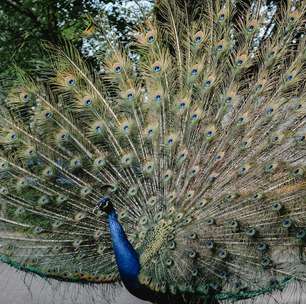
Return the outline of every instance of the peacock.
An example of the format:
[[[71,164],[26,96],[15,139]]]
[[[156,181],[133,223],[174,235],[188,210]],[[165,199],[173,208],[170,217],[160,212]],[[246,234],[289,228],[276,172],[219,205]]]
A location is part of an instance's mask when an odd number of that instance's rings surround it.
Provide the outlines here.
[[[264,0],[254,1],[210,0],[190,11],[184,1],[162,0],[156,3],[157,13],[148,17],[138,26],[131,42],[125,45],[111,41],[105,32],[107,50],[99,60],[98,70],[89,65],[72,45],[65,41],[61,47],[45,44],[50,61],[31,74],[16,68],[16,76],[1,104],[0,125],[0,195],[1,207],[0,260],[14,267],[42,277],[81,284],[123,284],[129,292],[141,299],[154,303],[181,303],[208,304],[252,298],[291,286],[304,285],[306,280],[306,101],[305,1],[282,1],[277,8]]]

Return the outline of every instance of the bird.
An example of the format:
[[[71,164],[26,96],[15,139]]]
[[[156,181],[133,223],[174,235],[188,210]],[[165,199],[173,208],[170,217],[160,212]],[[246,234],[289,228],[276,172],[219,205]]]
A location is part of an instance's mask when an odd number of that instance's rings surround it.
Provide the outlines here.
[[[278,6],[265,1],[257,1],[207,0],[204,5],[189,12],[185,1],[161,0],[156,3],[158,12],[149,16],[137,27],[130,42],[126,45],[111,41],[105,32],[107,49],[99,59],[99,71],[88,64],[74,47],[66,41],[62,46],[44,45],[50,60],[38,69],[39,76],[18,69],[0,106],[0,195],[1,207],[0,260],[20,270],[43,277],[80,284],[123,284],[129,292],[139,298],[152,303],[180,303],[209,304],[250,299],[288,288],[293,290],[306,284],[306,223],[305,74],[305,1],[286,1]]]

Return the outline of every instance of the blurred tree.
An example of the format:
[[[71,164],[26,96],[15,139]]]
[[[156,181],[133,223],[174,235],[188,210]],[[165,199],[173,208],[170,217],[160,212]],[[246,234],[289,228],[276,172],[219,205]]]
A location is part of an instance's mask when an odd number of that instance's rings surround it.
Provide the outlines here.
[[[98,5],[99,9],[99,13],[94,17],[95,30],[93,34],[87,38],[83,38],[83,44],[82,51],[85,56],[94,58],[102,56],[108,47],[106,40],[119,40],[124,45],[131,40],[135,26],[141,22],[147,14],[151,13],[155,0],[104,0],[102,4],[100,0]]]
[[[0,74],[6,73],[13,62],[24,69],[31,66],[33,60],[42,59],[40,44],[43,39],[57,44],[62,38],[72,40],[77,47],[82,50],[84,56],[94,58],[96,54],[105,48],[105,36],[98,31],[92,35],[85,37],[81,35],[83,31],[90,23],[92,18],[96,24],[99,24],[99,29],[103,28],[109,37],[115,37],[126,43],[129,39],[133,26],[146,14],[151,10],[154,0],[0,0]],[[201,12],[201,6],[205,5],[205,1],[191,0],[177,0],[177,5],[181,5],[185,6],[186,11],[193,15],[196,12]],[[280,3],[285,4],[289,0],[266,0],[267,7],[274,9],[280,7]],[[247,8],[254,3],[254,0],[239,1],[237,5]],[[157,18],[162,22],[162,18],[157,7],[156,9]],[[244,16],[234,16],[237,20]]]
[[[19,67],[28,68],[32,61],[42,56],[40,44],[43,39],[56,44],[62,39],[72,40],[79,48],[86,49],[86,45],[87,41],[85,39],[85,48],[81,33],[90,24],[90,19],[98,15],[103,14],[107,18],[100,18],[99,22],[106,22],[110,30],[114,30],[117,36],[123,40],[130,26],[135,23],[134,12],[138,4],[142,5],[153,1],[102,0],[0,0],[0,74],[6,73],[14,61]],[[96,47],[102,42],[96,40],[94,44]],[[85,53],[87,56],[90,52]],[[92,49],[90,53],[94,53]]]
[[[40,44],[42,40],[46,40],[56,44],[62,38],[70,38],[80,25],[79,20],[84,19],[85,14],[96,14],[98,8],[93,5],[92,1],[80,0],[71,1],[67,0],[0,0],[0,26],[1,30],[0,37],[0,73],[4,73],[14,61],[20,66],[26,68],[31,60],[36,57],[40,57]]]

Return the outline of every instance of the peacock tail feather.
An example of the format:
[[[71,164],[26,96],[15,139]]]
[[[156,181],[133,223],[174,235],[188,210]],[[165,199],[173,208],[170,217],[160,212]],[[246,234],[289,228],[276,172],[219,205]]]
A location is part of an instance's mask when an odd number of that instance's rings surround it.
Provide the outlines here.
[[[282,288],[293,281],[306,283],[306,176],[305,116],[306,112],[305,69],[305,1],[291,1],[272,17],[273,26],[267,27],[268,10],[263,10],[266,1],[257,1],[246,9],[243,18],[234,19],[243,1],[211,1],[191,18],[172,1],[159,1],[159,10],[164,22],[160,23],[153,16],[141,25],[133,43],[127,49],[109,41],[108,52],[101,61],[101,73],[97,74],[68,42],[62,49],[47,45],[51,64],[40,79],[35,80],[22,71],[17,71],[18,77],[1,107],[0,128],[0,190],[1,210],[0,259],[16,268],[64,281],[91,283],[115,283],[121,280],[114,255],[107,217],[94,207],[102,196],[109,195],[128,239],[138,254],[141,268],[138,277],[140,284],[154,292],[172,296],[190,294],[198,301],[213,293],[217,300],[250,298]]]

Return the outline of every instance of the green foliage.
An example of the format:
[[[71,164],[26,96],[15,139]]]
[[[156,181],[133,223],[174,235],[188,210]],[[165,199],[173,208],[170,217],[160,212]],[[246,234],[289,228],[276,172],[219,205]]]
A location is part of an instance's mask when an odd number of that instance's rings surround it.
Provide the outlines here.
[[[0,74],[8,76],[10,68],[13,64],[25,69],[33,66],[33,62],[37,62],[37,60],[46,59],[44,55],[41,51],[41,42],[46,41],[56,44],[61,44],[62,39],[71,41],[80,49],[85,49],[85,57],[90,52],[86,52],[86,45],[91,50],[90,45],[96,47],[102,43],[103,38],[97,36],[89,43],[82,34],[84,30],[90,26],[94,17],[97,16],[97,21],[101,27],[107,27],[123,40],[131,26],[136,23],[139,18],[135,11],[135,1],[109,1],[77,0],[73,1],[65,0],[48,0],[44,1],[40,0],[4,0],[0,2],[0,25],[1,29],[0,38]],[[133,7],[128,3],[134,3]],[[143,1],[149,4],[150,1]],[[102,14],[106,18],[101,18]]]
[[[0,73],[7,73],[10,66],[14,63],[23,68],[29,67],[30,63],[37,58],[41,58],[40,45],[43,39],[56,44],[63,38],[69,39],[73,39],[75,34],[79,32],[84,27],[86,20],[86,14],[95,14],[97,10],[93,5],[91,1],[84,1],[80,0],[74,1],[57,1],[49,0],[45,1],[29,0],[24,1],[14,0],[4,0],[0,2],[0,25],[1,29],[0,38]],[[84,19],[84,22],[79,21]]]

